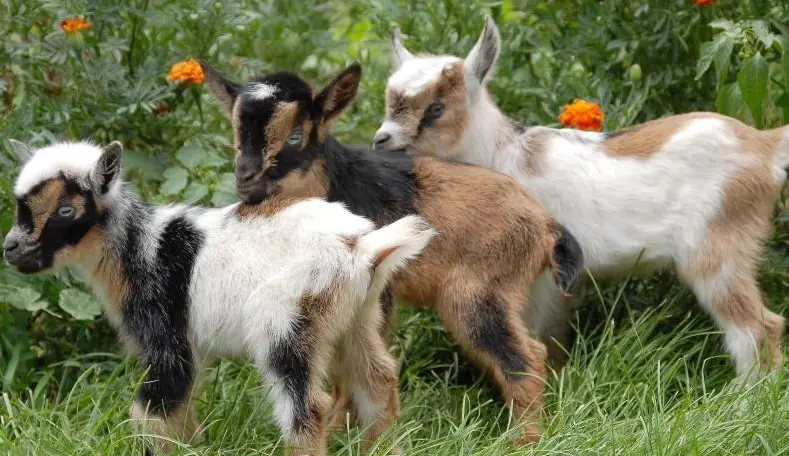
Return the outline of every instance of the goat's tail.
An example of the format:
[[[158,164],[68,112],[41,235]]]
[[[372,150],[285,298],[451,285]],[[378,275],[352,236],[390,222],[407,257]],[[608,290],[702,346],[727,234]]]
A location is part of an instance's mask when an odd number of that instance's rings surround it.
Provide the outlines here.
[[[437,232],[424,218],[410,214],[390,224],[360,236],[354,248],[354,254],[358,259],[374,268],[375,274],[374,282],[381,281],[388,281],[395,272],[404,266],[407,262],[420,254]]]
[[[584,264],[584,258],[582,249],[576,238],[562,225],[555,221],[554,226],[557,237],[553,250],[553,272],[554,278],[559,289],[562,294],[568,295],[571,291],[578,279]]]

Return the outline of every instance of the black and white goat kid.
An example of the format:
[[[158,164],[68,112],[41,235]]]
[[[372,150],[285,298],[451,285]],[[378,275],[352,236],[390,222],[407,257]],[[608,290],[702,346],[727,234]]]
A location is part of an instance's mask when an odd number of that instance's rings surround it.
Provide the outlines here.
[[[233,205],[215,210],[181,205],[156,206],[145,204],[121,182],[122,146],[116,141],[103,148],[87,143],[59,143],[34,151],[14,140],[12,146],[25,163],[16,181],[17,220],[4,242],[4,258],[19,271],[30,274],[74,265],[103,300],[106,315],[129,347],[140,354],[148,373],[132,408],[133,417],[153,425],[158,449],[169,452],[171,437],[192,438],[199,428],[190,406],[199,365],[216,356],[246,357],[256,364],[272,387],[275,420],[286,436],[286,445],[301,454],[320,455],[325,454],[325,414],[330,400],[322,382],[332,361],[349,376],[365,410],[360,413],[368,443],[387,429],[399,411],[396,367],[380,334],[381,314],[377,301],[391,274],[427,246],[435,231],[419,216],[407,216],[377,230],[370,220],[350,213],[342,204],[315,199],[272,200],[258,205]]]

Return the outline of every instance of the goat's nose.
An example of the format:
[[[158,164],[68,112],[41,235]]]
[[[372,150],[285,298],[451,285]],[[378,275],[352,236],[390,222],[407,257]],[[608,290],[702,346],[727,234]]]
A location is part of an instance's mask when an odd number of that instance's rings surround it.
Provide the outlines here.
[[[248,183],[254,178],[255,174],[255,169],[250,166],[243,166],[238,168],[237,175],[237,181],[240,183]]]
[[[379,147],[384,145],[388,142],[389,142],[391,138],[391,134],[390,134],[386,132],[378,132],[374,137],[373,142],[375,147]]]
[[[9,238],[6,238],[6,239],[4,243],[3,248],[5,252],[12,252],[18,248],[19,248],[20,244],[21,243],[17,240]]]

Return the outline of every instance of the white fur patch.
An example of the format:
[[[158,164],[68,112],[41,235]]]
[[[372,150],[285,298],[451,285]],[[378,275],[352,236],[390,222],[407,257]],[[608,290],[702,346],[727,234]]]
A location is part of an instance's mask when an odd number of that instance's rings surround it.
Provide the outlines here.
[[[16,181],[14,188],[14,195],[21,198],[37,185],[62,173],[67,177],[80,180],[87,180],[90,175],[103,151],[99,146],[86,142],[61,142],[36,150],[32,158],[23,167]]]
[[[388,83],[388,87],[393,90],[404,93],[407,96],[413,96],[419,93],[428,85],[440,76],[445,66],[463,62],[463,60],[453,56],[428,56],[426,57],[418,57],[405,61],[398,69],[395,73],[390,76]]]
[[[261,83],[254,83],[244,92],[253,99],[261,100],[267,99],[273,97],[279,90],[278,86]]]

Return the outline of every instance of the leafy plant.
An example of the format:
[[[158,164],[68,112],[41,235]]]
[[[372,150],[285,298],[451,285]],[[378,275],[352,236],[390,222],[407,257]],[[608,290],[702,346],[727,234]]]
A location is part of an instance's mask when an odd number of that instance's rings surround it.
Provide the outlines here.
[[[713,39],[701,45],[696,80],[701,79],[712,67],[715,73],[717,97],[716,106],[719,112],[751,122],[758,128],[778,124],[780,117],[783,123],[789,122],[789,31],[786,26],[771,27],[767,20],[746,20],[734,21],[726,19],[711,22],[710,26],[716,33]],[[779,34],[778,28],[783,29],[783,34]]]

